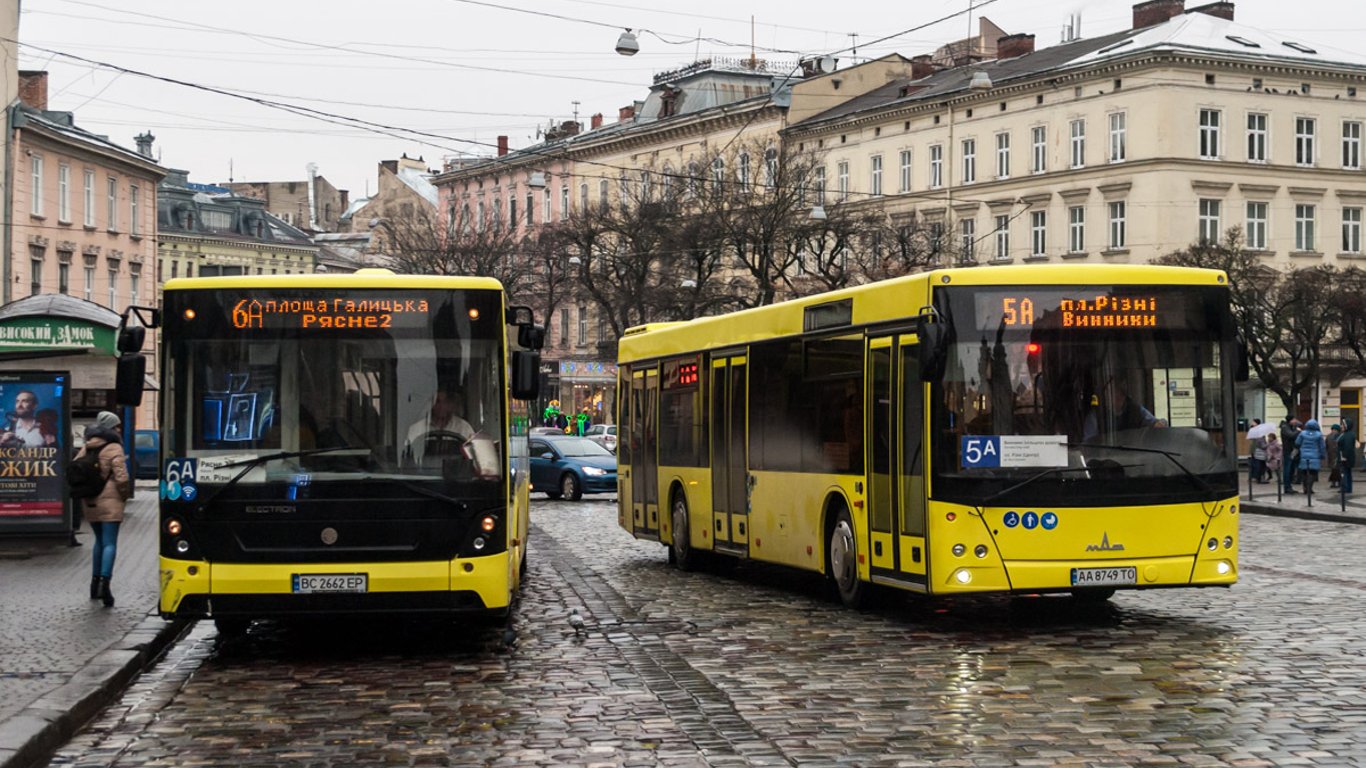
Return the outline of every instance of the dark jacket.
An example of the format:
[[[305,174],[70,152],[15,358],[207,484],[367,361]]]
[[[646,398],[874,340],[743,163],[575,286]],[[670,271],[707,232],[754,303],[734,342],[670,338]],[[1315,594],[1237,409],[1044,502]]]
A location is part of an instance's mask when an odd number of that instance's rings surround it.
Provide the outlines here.
[[[1340,464],[1347,468],[1354,468],[1356,459],[1356,432],[1351,419],[1344,419],[1343,424],[1343,433],[1338,438],[1338,452]]]

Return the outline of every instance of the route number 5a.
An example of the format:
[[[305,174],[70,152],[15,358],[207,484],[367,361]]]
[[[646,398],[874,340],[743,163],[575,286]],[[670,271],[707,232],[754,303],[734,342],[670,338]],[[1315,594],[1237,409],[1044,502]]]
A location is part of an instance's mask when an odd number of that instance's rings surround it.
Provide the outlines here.
[[[964,436],[962,440],[961,452],[963,468],[992,468],[1000,466],[1000,436]]]

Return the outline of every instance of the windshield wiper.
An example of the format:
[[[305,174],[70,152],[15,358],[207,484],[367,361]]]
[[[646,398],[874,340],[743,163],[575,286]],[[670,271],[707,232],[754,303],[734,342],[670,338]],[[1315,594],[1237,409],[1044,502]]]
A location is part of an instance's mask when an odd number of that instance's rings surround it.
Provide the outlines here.
[[[1093,448],[1107,449],[1122,452],[1161,454],[1170,461],[1179,469],[1199,488],[1207,493],[1214,495],[1216,491],[1209,484],[1196,475],[1177,458],[1177,453],[1161,449],[1094,443],[1067,443],[1068,448],[1084,449]]]
[[[256,466],[272,461],[353,449],[350,445],[293,451],[282,451],[253,457],[215,466],[215,468],[224,468],[240,466],[243,468],[227,482],[201,501],[199,512],[205,512],[213,501],[243,478]]]
[[[1013,492],[1031,484],[1047,476],[1069,472],[1077,472],[1090,471],[1089,467],[1053,467],[1041,471],[1023,480],[979,501],[976,506],[983,507]]]

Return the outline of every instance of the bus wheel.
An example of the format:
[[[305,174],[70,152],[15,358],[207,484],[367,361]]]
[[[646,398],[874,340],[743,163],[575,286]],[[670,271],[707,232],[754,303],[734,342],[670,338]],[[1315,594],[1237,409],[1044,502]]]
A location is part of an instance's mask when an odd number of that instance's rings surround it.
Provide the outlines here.
[[[671,565],[682,571],[693,571],[697,566],[698,554],[693,551],[690,544],[690,534],[688,520],[688,509],[686,500],[681,493],[674,495],[671,512],[672,540],[669,553]]]
[[[831,532],[827,552],[829,576],[832,580],[841,601],[850,608],[859,608],[865,601],[869,590],[868,586],[859,580],[857,565],[857,551],[852,521],[847,510],[841,509]]]
[[[226,640],[241,637],[245,635],[250,623],[249,619],[234,617],[218,617],[213,620],[221,640]]]
[[[560,494],[565,498],[576,501],[582,499],[582,490],[576,476],[571,473],[566,473],[561,479],[560,490]]]

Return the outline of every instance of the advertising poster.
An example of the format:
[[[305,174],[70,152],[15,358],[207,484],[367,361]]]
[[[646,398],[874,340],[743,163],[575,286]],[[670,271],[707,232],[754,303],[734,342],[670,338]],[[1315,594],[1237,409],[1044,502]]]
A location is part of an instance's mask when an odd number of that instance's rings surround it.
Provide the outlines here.
[[[0,371],[0,532],[21,532],[64,531],[68,526],[68,495],[65,482],[66,465],[71,453],[70,397],[69,374],[62,372],[40,372]]]

